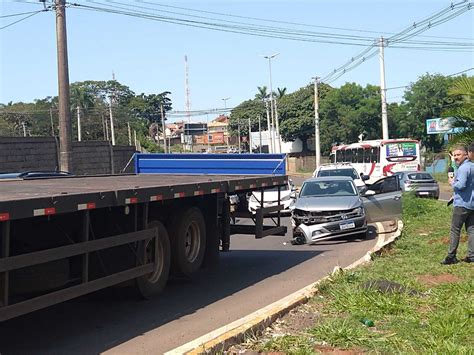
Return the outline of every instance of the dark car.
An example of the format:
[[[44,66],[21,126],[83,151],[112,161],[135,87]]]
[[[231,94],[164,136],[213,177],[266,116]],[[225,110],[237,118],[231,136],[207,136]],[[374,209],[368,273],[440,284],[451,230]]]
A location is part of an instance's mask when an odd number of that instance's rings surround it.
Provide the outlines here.
[[[401,190],[405,192],[413,192],[416,196],[421,197],[428,197],[438,199],[440,190],[439,189],[439,184],[433,177],[430,173],[417,171],[408,171],[406,172],[398,172],[394,174],[399,180]]]
[[[16,180],[20,179],[21,180],[34,179],[43,178],[62,177],[73,176],[73,174],[68,172],[60,171],[24,171],[26,172],[4,173],[0,174],[0,180]]]

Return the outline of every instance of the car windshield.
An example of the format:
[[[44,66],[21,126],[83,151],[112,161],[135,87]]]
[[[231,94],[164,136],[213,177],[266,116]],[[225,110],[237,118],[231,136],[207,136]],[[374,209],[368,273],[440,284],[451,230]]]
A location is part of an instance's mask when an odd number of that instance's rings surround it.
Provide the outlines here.
[[[357,194],[357,193],[352,182],[347,180],[345,181],[309,181],[304,183],[300,193],[300,197],[315,196],[353,196]]]
[[[410,173],[412,174],[408,174],[408,178],[411,180],[433,180],[433,177],[428,173]]]
[[[318,173],[318,177],[337,176],[345,176],[350,177],[353,179],[358,179],[359,177],[354,169],[329,169],[327,170],[320,170]]]

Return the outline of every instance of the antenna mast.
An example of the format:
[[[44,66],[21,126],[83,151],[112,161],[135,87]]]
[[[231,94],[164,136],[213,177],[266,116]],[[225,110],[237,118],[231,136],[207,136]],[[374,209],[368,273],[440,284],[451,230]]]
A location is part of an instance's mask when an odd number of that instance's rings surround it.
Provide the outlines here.
[[[185,94],[186,100],[185,104],[188,121],[189,124],[191,121],[191,105],[190,98],[189,79],[189,71],[188,64],[187,55],[185,55]]]

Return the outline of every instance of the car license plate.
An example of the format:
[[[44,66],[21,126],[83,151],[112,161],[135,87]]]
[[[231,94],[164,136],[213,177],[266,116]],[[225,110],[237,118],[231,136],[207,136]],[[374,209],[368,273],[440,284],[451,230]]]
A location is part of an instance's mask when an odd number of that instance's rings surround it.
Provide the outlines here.
[[[429,192],[420,192],[417,194],[422,195],[429,195]]]
[[[340,230],[345,230],[355,228],[355,224],[354,222],[350,222],[348,223],[340,224]]]

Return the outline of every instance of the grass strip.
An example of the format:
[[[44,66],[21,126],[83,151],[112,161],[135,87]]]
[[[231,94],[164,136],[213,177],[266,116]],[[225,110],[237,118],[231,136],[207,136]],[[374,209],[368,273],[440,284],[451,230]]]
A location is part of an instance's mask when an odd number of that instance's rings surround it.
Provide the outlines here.
[[[421,353],[444,354],[474,354],[474,264],[463,263],[447,266],[439,264],[446,254],[449,241],[449,231],[452,209],[438,201],[415,198],[407,194],[403,199],[403,212],[404,230],[400,239],[368,265],[355,270],[341,272],[321,284],[318,293],[306,306],[305,312],[312,312],[318,315],[312,326],[292,334],[267,335],[252,345],[253,350],[264,352],[282,352],[288,354],[311,354],[336,349],[367,353]],[[396,288],[384,289],[375,286],[374,282],[387,282]],[[466,235],[459,248],[459,257],[466,254]],[[362,318],[374,321],[374,327],[369,327],[360,322]],[[296,313],[292,322],[298,322]]]

